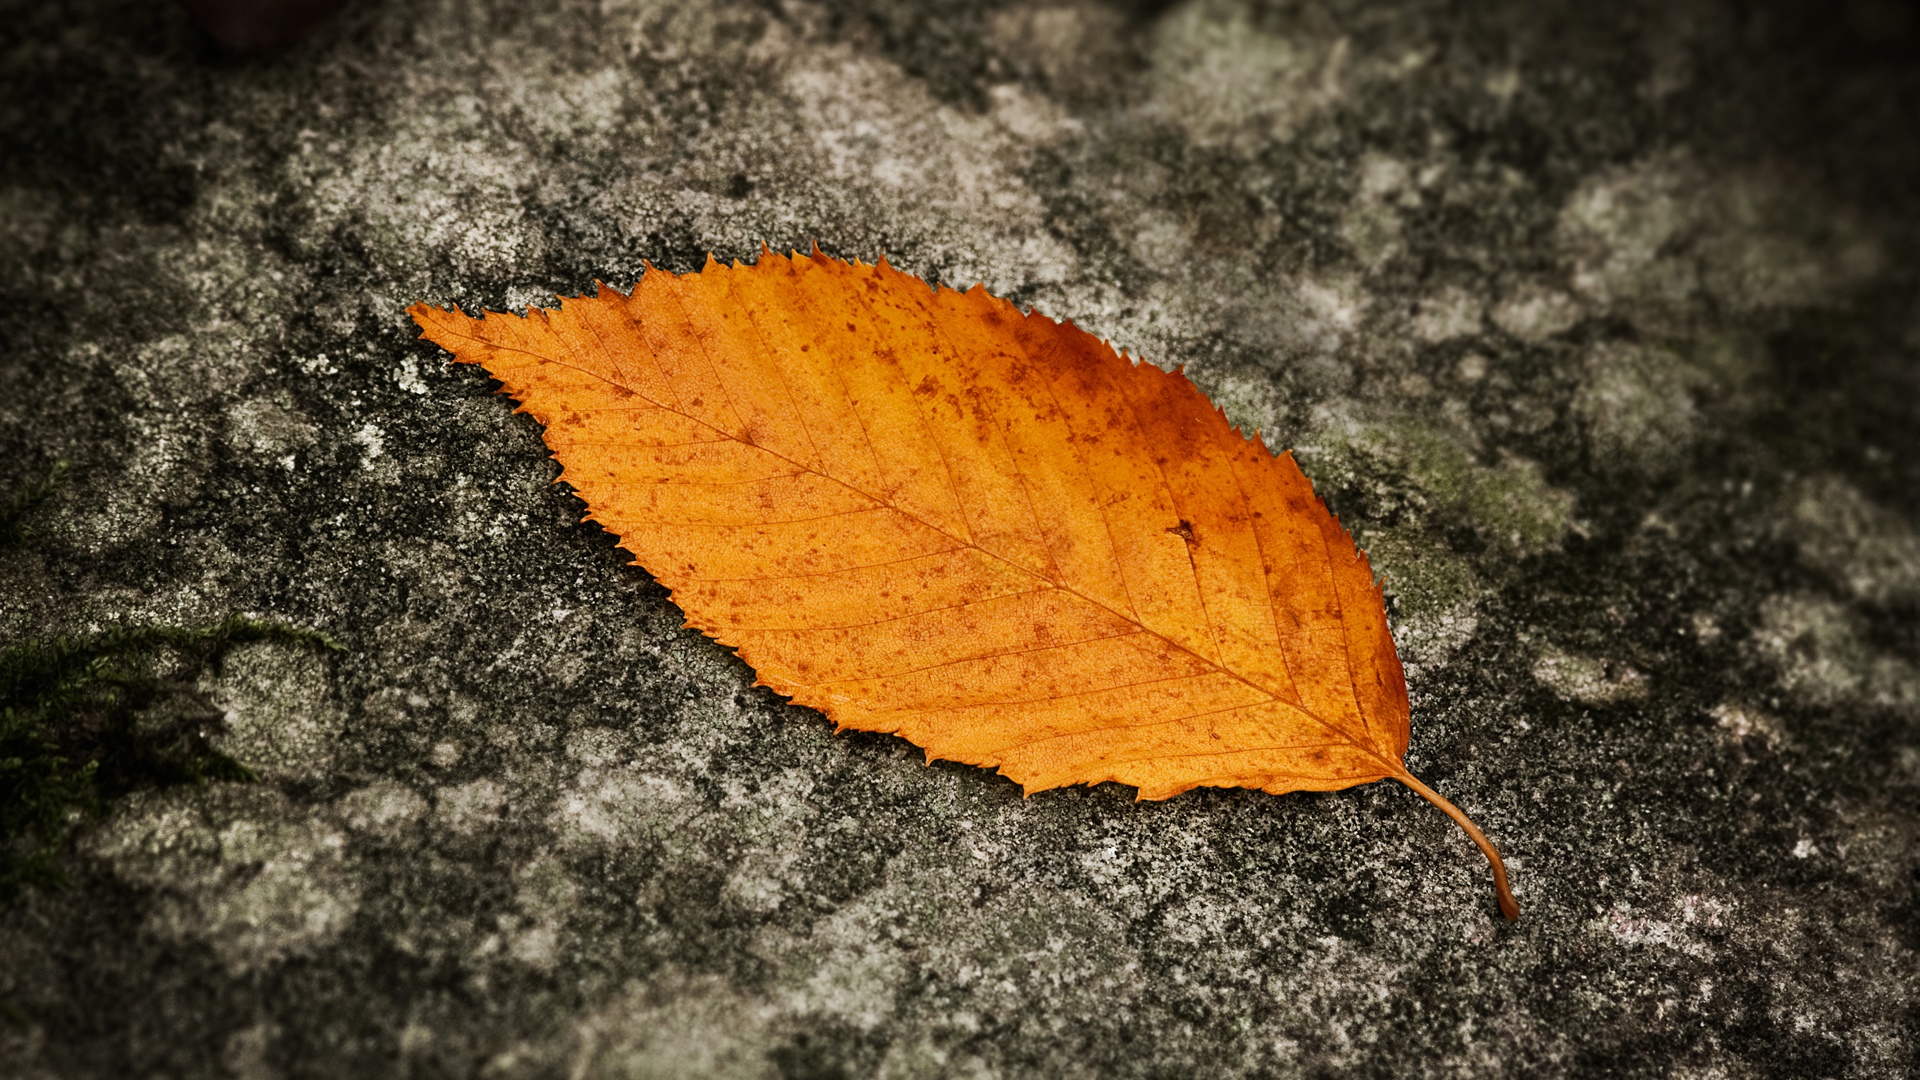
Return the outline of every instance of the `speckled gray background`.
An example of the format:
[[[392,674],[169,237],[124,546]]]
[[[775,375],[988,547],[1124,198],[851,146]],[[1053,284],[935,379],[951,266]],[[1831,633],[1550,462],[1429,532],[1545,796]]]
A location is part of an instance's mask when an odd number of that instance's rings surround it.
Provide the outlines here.
[[[255,612],[325,629],[347,652],[250,645],[206,687],[228,713],[227,747],[265,780],[134,798],[78,843],[73,885],[0,916],[0,1073],[10,1077],[1087,1077],[1420,1076],[1903,1077],[1920,1068],[1920,214],[1920,75],[1911,7],[1887,0],[1821,5],[1711,3],[927,4],[887,1],[360,2],[281,55],[224,59],[168,3],[3,1],[0,19],[0,485],[11,488],[70,458],[74,483],[38,517],[35,544],[0,556],[0,638]],[[1480,857],[1440,814],[1387,783],[1325,796],[1205,791],[1150,805],[1111,785],[1022,798],[1013,784],[779,704],[732,655],[699,637],[559,486],[531,421],[412,335],[410,300],[517,308],[608,281],[819,241],[826,250],[1012,296],[1187,372],[1239,422],[1288,445],[1384,572],[1415,702],[1413,769],[1463,805],[1507,850],[1526,915],[1500,922]]]

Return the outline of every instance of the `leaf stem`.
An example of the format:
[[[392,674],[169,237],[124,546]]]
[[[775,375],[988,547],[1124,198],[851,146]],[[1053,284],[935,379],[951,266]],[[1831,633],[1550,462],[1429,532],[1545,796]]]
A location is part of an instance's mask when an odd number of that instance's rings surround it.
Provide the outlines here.
[[[1519,906],[1511,891],[1504,863],[1498,850],[1480,829],[1455,805],[1413,776],[1409,772],[1401,771],[1395,777],[1439,809],[1463,828],[1488,859],[1494,875],[1498,903],[1503,916],[1509,921],[1518,920]]]

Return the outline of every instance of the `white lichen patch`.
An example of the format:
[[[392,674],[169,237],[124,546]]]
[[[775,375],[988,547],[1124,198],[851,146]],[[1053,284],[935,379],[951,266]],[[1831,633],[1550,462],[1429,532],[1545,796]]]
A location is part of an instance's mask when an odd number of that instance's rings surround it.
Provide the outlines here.
[[[328,814],[301,807],[269,788],[228,785],[136,796],[85,845],[88,853],[105,861],[122,881],[156,890],[146,921],[151,931],[171,940],[205,942],[236,972],[255,970],[326,945],[339,935],[360,906],[360,889],[348,860],[346,830]]]
[[[771,1080],[779,1074],[766,1049],[773,1041],[768,1028],[776,1019],[775,1007],[766,1000],[742,994],[717,977],[665,971],[633,985],[574,1026],[568,1038],[567,1075],[598,1080]]]
[[[213,703],[223,710],[225,731],[215,745],[265,778],[307,778],[323,774],[331,765],[344,716],[332,695],[329,659],[310,646],[262,642],[239,646],[227,653],[217,677],[206,688]]]
[[[605,845],[615,847],[671,842],[684,820],[701,810],[697,794],[679,781],[629,768],[591,768],[582,769],[558,799],[547,821],[561,843],[573,847]]]
[[[1275,140],[1286,140],[1317,114],[1343,98],[1352,48],[1330,15],[1316,6],[1303,6],[1257,20],[1244,6],[1212,0],[1191,0],[1157,23],[1152,46],[1152,97],[1146,114],[1179,126],[1196,145],[1252,151]]]
[[[1076,133],[1081,129],[1081,123],[1049,98],[1029,92],[1019,85],[1010,83],[993,87],[989,92],[992,118],[1011,135],[1024,142],[1045,145]]]
[[[377,424],[369,422],[361,425],[352,435],[352,439],[361,449],[361,468],[372,470],[385,454],[385,435]]]
[[[817,922],[806,939],[788,942],[764,942],[762,951],[782,966],[788,985],[779,998],[784,1010],[792,1015],[830,1017],[863,1031],[874,1031],[895,1015],[897,995],[911,968],[910,960],[891,938],[889,924],[896,913],[892,898],[884,894],[877,897],[866,897]]]
[[[989,26],[995,48],[1018,67],[1039,76],[1055,95],[1078,97],[1099,91],[1113,81],[1119,67],[1129,60],[1122,47],[1125,16],[1107,5],[1084,1],[1012,7],[993,13]]]
[[[1786,494],[1783,517],[1786,535],[1796,543],[1798,557],[1857,598],[1876,605],[1910,604],[1920,599],[1920,533],[1903,517],[1873,502],[1842,477],[1821,474],[1795,483]]]
[[[80,512],[61,516],[47,528],[48,536],[81,553],[95,557],[148,538],[164,518],[168,507],[187,505],[199,494],[212,457],[208,449],[209,433],[191,419],[178,401],[148,401],[149,408],[136,409],[126,417],[128,454],[118,472],[86,483],[74,505]],[[186,347],[186,342],[175,340],[142,352],[167,354]]]
[[[632,756],[631,740],[622,732],[602,727],[589,727],[570,732],[565,741],[565,752],[568,758],[590,768],[603,768],[629,762]]]
[[[369,247],[378,271],[385,277],[424,282],[429,258],[452,258],[471,273],[505,276],[539,254],[545,239],[527,218],[521,195],[538,172],[521,143],[486,137],[488,105],[468,94],[451,94],[402,112],[380,138],[340,144],[302,141],[299,152],[286,160],[284,184],[305,194],[304,204],[313,216],[300,240],[318,246],[342,229],[352,229]]]
[[[789,42],[780,39],[778,23],[765,31],[766,39],[754,43],[749,12],[724,5],[696,5],[667,0],[604,0],[598,7],[623,54],[628,57],[644,57],[660,63],[708,62],[734,64],[749,63]]]
[[[1591,925],[1620,944],[1641,948],[1666,949],[1700,959],[1711,959],[1716,951],[1702,936],[1702,931],[1715,931],[1724,928],[1733,915],[1734,907],[1727,900],[1698,894],[1681,895],[1671,910],[1656,913],[1638,909],[1626,903],[1616,903]]]
[[[976,236],[979,242],[953,252],[947,275],[958,288],[979,280],[1001,295],[1023,285],[1058,282],[1071,277],[1075,255],[1046,229],[1045,203],[1018,173],[1030,151],[1026,141],[992,116],[976,116],[933,101],[923,84],[908,78],[894,65],[834,48],[800,54],[782,82],[795,107],[796,146],[809,148],[823,174],[834,178],[837,201],[870,217],[876,227],[895,220],[910,206],[919,231],[931,227],[952,236]]]
[[[429,809],[428,801],[411,788],[397,781],[383,778],[347,794],[336,803],[335,812],[348,827],[356,831],[387,837],[398,835],[415,821],[425,816]]]
[[[923,1031],[891,1043],[874,1075],[877,1080],[932,1080],[936,1078],[952,1078],[956,1080],[1000,1080],[1006,1074],[977,1054],[958,1049],[935,1037],[933,1033]],[[978,1021],[970,1012],[952,1016],[950,1023],[955,1030],[970,1032],[978,1029]]]
[[[1858,615],[1837,601],[1806,593],[1786,593],[1769,597],[1762,603],[1750,646],[1778,671],[1780,687],[1798,700],[1815,705],[1865,704],[1910,706],[1920,702],[1920,673],[1909,660],[1877,650],[1867,637]]]
[[[1421,197],[1406,164],[1395,158],[1375,152],[1367,154],[1359,164],[1355,196],[1343,215],[1340,232],[1361,264],[1371,270],[1377,270],[1403,249],[1401,208],[1419,207]]]
[[[788,770],[755,784],[750,792],[737,783],[721,801],[720,810],[739,832],[744,849],[721,894],[730,904],[761,914],[775,910],[802,880],[799,864],[806,852],[810,824],[817,814],[808,798],[813,788],[813,779],[801,770]]]
[[[1479,333],[1482,325],[1484,302],[1474,293],[1452,286],[1420,299],[1412,320],[1413,333],[1423,342],[1438,343]]]
[[[1080,893],[1030,881],[1008,890],[1000,880],[1019,833],[992,826],[970,836],[962,849],[971,857],[958,860],[934,852],[908,850],[889,864],[886,884],[862,899],[862,911],[843,924],[822,929],[822,942],[840,942],[828,955],[852,948],[863,924],[901,950],[920,979],[943,995],[964,995],[969,1010],[1025,1025],[1023,1002],[1042,997],[1089,1016],[1133,995],[1142,965],[1118,915]],[[839,956],[824,966],[825,978],[860,982],[872,1010],[888,1008],[880,998],[897,977],[883,960],[878,969],[866,968],[853,956]],[[821,975],[822,967],[794,972],[805,980]]]
[[[242,1028],[227,1037],[221,1051],[220,1062],[234,1080],[275,1080],[280,1074],[269,1061],[269,1051],[281,1032],[280,1025],[270,1022],[261,1022]]]
[[[578,907],[579,889],[561,861],[549,855],[541,855],[519,868],[514,874],[516,903],[523,912],[542,921],[552,922],[564,920]]]
[[[278,460],[314,446],[318,436],[311,422],[293,405],[268,398],[250,398],[236,403],[228,411],[228,444],[245,453]]]
[[[1700,212],[1694,196],[1703,181],[1689,157],[1683,154],[1658,156],[1590,179],[1569,198],[1558,223],[1561,241],[1572,263],[1572,283],[1579,292],[1602,303],[1628,299],[1658,299],[1673,303],[1685,302],[1698,287],[1698,272],[1690,261],[1672,257],[1672,242],[1696,224]]]
[[[1785,738],[1785,730],[1779,719],[1770,713],[1753,705],[1732,701],[1716,704],[1707,713],[1714,720],[1718,731],[1729,741],[1738,744],[1746,744],[1750,739],[1770,750],[1777,748]]]
[[[1543,341],[1572,329],[1583,316],[1582,308],[1575,299],[1564,292],[1539,282],[1530,281],[1521,284],[1504,295],[1488,314],[1492,322],[1504,332],[1522,341],[1535,343]]]
[[[425,395],[429,388],[421,373],[419,362],[414,358],[408,357],[401,360],[395,369],[393,375],[394,382],[402,389],[411,394],[418,395]]]
[[[1646,676],[1629,665],[1574,653],[1549,646],[1540,651],[1532,667],[1533,677],[1564,699],[1590,705],[1603,705],[1638,700],[1647,694]]]
[[[943,103],[894,63],[834,41],[808,17],[775,21],[751,11],[637,3],[609,8],[615,21],[633,20],[634,48],[676,62],[740,67],[778,89],[753,101],[749,113],[720,116],[694,140],[698,156],[739,163],[733,175],[688,169],[685,153],[668,154],[663,131],[618,126],[603,139],[627,164],[597,200],[633,238],[686,227],[710,247],[745,254],[765,240],[800,245],[840,233],[902,237],[932,264],[907,267],[963,287],[979,280],[1001,293],[1070,277],[1074,256],[1046,227],[1046,206],[1021,174],[1034,148],[1073,134],[1079,122],[1050,100],[1011,83],[990,88],[987,114]],[[539,70],[513,71],[529,101],[552,99],[559,79]],[[606,92],[638,102],[642,111],[656,108],[651,88],[626,80]],[[737,182],[743,192],[765,186],[783,193],[778,203],[721,192]],[[868,248],[843,252],[869,261],[902,251]]]
[[[472,834],[497,822],[507,804],[507,792],[502,784],[492,778],[482,778],[465,783],[439,788],[435,794],[435,816],[439,822],[458,833]]]
[[[1288,314],[1291,324],[1286,331],[1276,334],[1276,339],[1300,350],[1328,354],[1337,352],[1361,323],[1371,303],[1371,296],[1354,280],[1343,277],[1301,278],[1293,283],[1291,291],[1296,300]]]
[[[1712,172],[1685,150],[1672,149],[1591,178],[1569,197],[1557,227],[1576,291],[1639,322],[1682,310],[1703,293],[1726,310],[1750,312],[1768,308],[1827,305],[1875,275],[1884,258],[1879,245],[1852,215],[1806,183],[1779,171]]]
[[[1270,976],[1262,989],[1277,1017],[1272,1025],[1275,1056],[1286,1072],[1297,1071],[1300,1059],[1310,1053],[1313,1059],[1337,1070],[1353,1068],[1369,1058],[1381,1035],[1370,1020],[1391,996],[1387,988],[1403,977],[1403,964],[1358,948],[1336,936],[1324,936],[1310,942],[1291,959],[1286,977]]]
[[[1708,381],[1704,372],[1669,350],[1639,344],[1610,342],[1588,350],[1582,382],[1571,405],[1585,432],[1592,463],[1600,470],[1626,468],[1659,471],[1680,464],[1702,425],[1694,394]]]
[[[561,960],[560,953],[562,929],[554,923],[543,921],[513,929],[505,953],[514,960],[529,967],[543,971],[550,970]]]
[[[1142,265],[1164,273],[1176,273],[1192,256],[1190,225],[1171,212],[1155,210],[1139,214],[1131,224],[1128,247],[1130,252]]]

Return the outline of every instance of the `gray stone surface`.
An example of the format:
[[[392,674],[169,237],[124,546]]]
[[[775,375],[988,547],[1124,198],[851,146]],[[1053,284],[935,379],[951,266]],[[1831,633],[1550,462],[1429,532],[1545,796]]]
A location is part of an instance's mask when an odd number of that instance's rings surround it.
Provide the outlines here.
[[[324,628],[345,654],[251,645],[207,684],[260,781],[132,798],[70,855],[76,885],[0,915],[0,1073],[9,1076],[971,1077],[1452,1076],[1901,1077],[1920,1069],[1920,367],[1911,9],[1887,0],[1799,8],[1728,3],[918,4],[895,1],[360,2],[281,55],[224,59],[169,4],[5,1],[0,57],[0,485],[20,485],[67,457],[75,482],[39,518],[36,545],[0,557],[0,640],[128,622],[209,622],[239,610]],[[881,736],[848,736],[757,689],[740,661],[696,634],[559,486],[531,421],[411,334],[410,300],[517,308],[612,281],[818,241],[827,250],[1009,295],[1187,372],[1239,422],[1287,444],[1385,572],[1416,707],[1411,764],[1504,844],[1526,915],[1501,923],[1478,854],[1424,802],[1386,783],[1326,796],[1204,791],[1149,805],[1112,786],[1036,795]]]

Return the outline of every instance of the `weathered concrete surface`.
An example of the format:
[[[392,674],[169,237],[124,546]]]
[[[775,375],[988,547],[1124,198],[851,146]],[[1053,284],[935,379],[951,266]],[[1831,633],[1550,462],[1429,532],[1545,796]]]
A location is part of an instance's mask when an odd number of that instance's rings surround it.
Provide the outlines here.
[[[1900,5],[1504,3],[927,7],[905,2],[360,3],[281,56],[225,61],[167,4],[5,2],[0,94],[0,485],[71,458],[76,482],[41,518],[38,545],[0,560],[0,640],[121,620],[205,622],[241,610],[320,627],[350,646],[336,659],[264,644],[234,657],[210,689],[263,781],[132,800],[73,853],[77,886],[0,916],[1,1074],[18,1077],[440,1075],[516,1077],[1903,1076],[1920,1067],[1920,538],[1920,307],[1916,306],[1915,28]],[[1439,814],[1387,784],[1321,797],[1202,792],[1148,806],[1111,787],[1036,796],[885,737],[848,737],[755,689],[740,662],[695,634],[557,486],[531,422],[411,334],[409,300],[516,307],[640,274],[818,241],[829,250],[1015,296],[1188,373],[1238,421],[1287,443],[1388,575],[1416,707],[1412,766],[1474,814],[1511,855],[1525,918],[1499,922],[1479,857]]]

